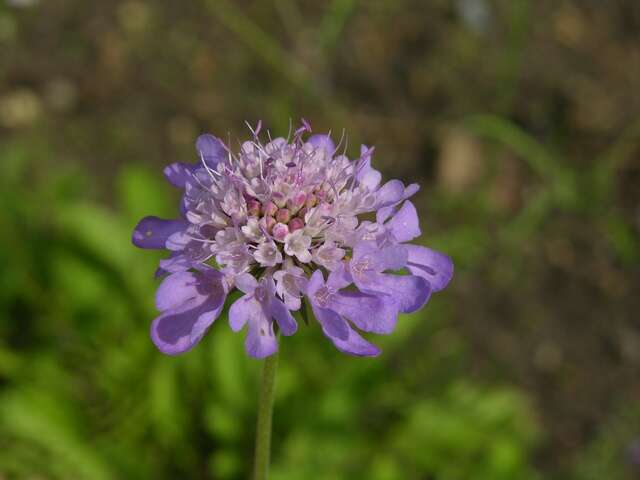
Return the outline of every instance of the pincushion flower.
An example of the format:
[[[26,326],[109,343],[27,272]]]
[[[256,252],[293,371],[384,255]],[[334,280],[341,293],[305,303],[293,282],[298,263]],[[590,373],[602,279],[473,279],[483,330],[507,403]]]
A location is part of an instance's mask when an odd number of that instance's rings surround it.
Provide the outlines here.
[[[151,326],[151,339],[162,352],[172,355],[183,353],[195,346],[222,311],[228,294],[236,288],[244,294],[229,307],[229,323],[235,332],[247,326],[245,349],[251,357],[262,358],[277,352],[277,332],[293,336],[298,326],[293,314],[308,303],[325,336],[343,353],[361,356],[376,356],[380,350],[361,336],[359,331],[388,335],[395,327],[399,313],[412,313],[423,307],[432,293],[442,290],[452,278],[453,265],[448,256],[423,246],[411,244],[421,233],[416,209],[408,199],[419,190],[416,184],[406,186],[397,179],[382,183],[382,175],[371,166],[374,149],[363,146],[357,159],[350,160],[328,135],[310,135],[311,127],[305,122],[288,138],[260,139],[260,122],[236,151],[211,134],[203,134],[196,140],[197,162],[171,164],[164,170],[165,176],[172,185],[183,190],[179,219],[162,219],[151,216],[140,220],[133,233],[133,243],[140,248],[167,249],[170,255],[161,261],[156,275],[165,277],[157,292],[157,306],[161,313]],[[367,214],[376,221],[362,219]]]

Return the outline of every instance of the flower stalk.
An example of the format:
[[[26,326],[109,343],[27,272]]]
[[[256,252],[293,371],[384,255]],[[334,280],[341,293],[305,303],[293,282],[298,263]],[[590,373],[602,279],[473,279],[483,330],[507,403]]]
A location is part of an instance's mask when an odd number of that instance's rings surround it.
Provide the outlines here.
[[[254,471],[253,480],[266,480],[268,476],[270,461],[270,452],[272,429],[272,424],[273,408],[275,396],[275,387],[276,373],[278,361],[278,352],[275,352],[272,356],[266,357],[264,361],[258,409],[254,464]]]

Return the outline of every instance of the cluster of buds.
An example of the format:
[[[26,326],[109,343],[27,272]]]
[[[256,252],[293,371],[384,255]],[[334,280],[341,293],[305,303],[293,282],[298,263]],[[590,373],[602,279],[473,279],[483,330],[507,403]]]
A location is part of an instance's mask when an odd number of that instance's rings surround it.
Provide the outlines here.
[[[247,198],[247,211],[249,218],[248,222],[252,224],[257,222],[259,226],[273,236],[276,241],[283,242],[288,234],[304,228],[305,224],[305,215],[308,209],[316,205],[317,199],[314,194],[307,195],[305,192],[299,192],[290,199],[285,202],[277,199],[270,200],[263,205],[258,199],[252,198]]]

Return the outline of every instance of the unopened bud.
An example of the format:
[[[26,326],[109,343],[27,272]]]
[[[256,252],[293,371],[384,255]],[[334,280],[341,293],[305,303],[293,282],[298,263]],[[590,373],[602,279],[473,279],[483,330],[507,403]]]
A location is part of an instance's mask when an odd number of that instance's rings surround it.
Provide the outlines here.
[[[274,202],[270,201],[263,205],[262,209],[263,215],[271,217],[275,215],[278,209],[278,208]]]
[[[262,225],[268,233],[271,233],[272,227],[276,224],[276,220],[274,218],[270,216],[266,216],[261,219]]]
[[[289,223],[289,231],[292,232],[304,228],[305,225],[303,220],[301,218],[295,217]]]
[[[272,196],[272,199],[274,203],[275,203],[277,207],[281,208],[285,207],[286,203],[286,198],[284,194],[280,192],[274,192]]]
[[[296,213],[300,208],[304,206],[307,196],[305,192],[299,192],[294,194],[293,198],[289,199],[287,203],[288,208],[293,212],[291,213]]]
[[[277,240],[282,242],[290,231],[288,226],[282,223],[277,223],[273,226],[272,233],[273,237]]]
[[[275,217],[276,221],[284,224],[288,223],[291,217],[290,211],[287,209],[279,209],[276,213]]]
[[[307,208],[311,208],[315,206],[317,203],[317,199],[316,195],[312,193],[313,194],[308,195],[306,199],[306,206]]]
[[[247,200],[247,211],[250,216],[259,216],[260,214],[261,209],[261,205],[259,201],[255,199],[251,199]]]

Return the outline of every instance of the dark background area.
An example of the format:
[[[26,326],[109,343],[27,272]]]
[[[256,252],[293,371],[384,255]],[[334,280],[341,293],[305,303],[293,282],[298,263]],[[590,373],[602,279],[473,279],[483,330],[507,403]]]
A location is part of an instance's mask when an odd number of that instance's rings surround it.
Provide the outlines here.
[[[357,156],[361,142],[376,147],[374,163],[387,177],[423,185],[415,201],[421,213],[422,242],[452,255],[457,266],[453,282],[420,313],[403,317],[396,333],[379,340],[384,355],[374,360],[347,358],[331,348],[314,325],[283,341],[275,419],[273,479],[462,480],[543,479],[610,480],[640,478],[640,94],[640,3],[632,0],[498,0],[166,1],[1,0],[0,13],[0,479],[245,478],[251,467],[259,362],[244,357],[241,335],[233,335],[222,317],[195,351],[173,359],[156,352],[148,337],[153,307],[155,253],[134,250],[129,235],[138,218],[150,214],[168,217],[177,214],[177,193],[161,178],[164,164],[195,160],[194,139],[206,130],[233,142],[248,135],[244,122],[261,120],[274,135],[286,135],[290,122],[306,117],[316,132],[348,133],[350,156]]]

